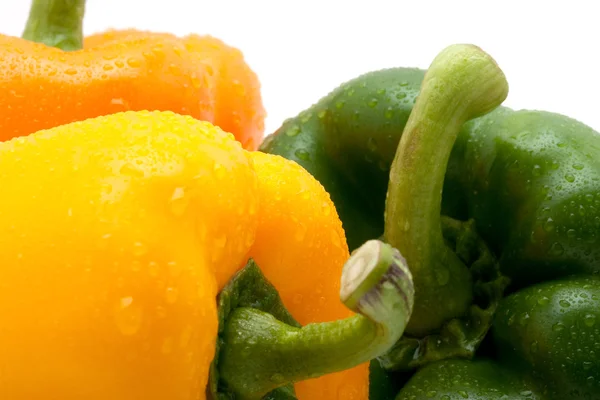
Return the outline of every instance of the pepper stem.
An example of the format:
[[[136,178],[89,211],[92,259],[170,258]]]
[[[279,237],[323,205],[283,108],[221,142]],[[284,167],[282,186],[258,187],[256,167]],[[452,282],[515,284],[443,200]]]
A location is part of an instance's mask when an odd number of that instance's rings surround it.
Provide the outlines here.
[[[231,313],[225,327],[219,360],[219,375],[228,390],[241,400],[258,400],[273,390],[284,385],[348,369],[368,361],[386,352],[402,335],[412,312],[414,291],[410,272],[399,252],[384,242],[373,240],[366,243],[353,253],[344,266],[341,283],[341,298],[345,305],[358,314],[343,320],[311,324],[299,328],[288,325],[276,319],[272,315],[253,308],[238,308]]]
[[[83,48],[83,20],[85,9],[85,0],[32,0],[32,3],[25,29],[21,38],[36,42],[41,43],[67,51],[71,51],[78,50]]]
[[[472,300],[472,279],[467,267],[445,243],[442,233],[441,208],[443,183],[450,154],[461,127],[467,121],[491,111],[502,103],[508,94],[508,84],[502,71],[491,57],[476,46],[470,45],[452,45],[443,50],[433,61],[425,76],[419,95],[405,127],[391,168],[385,214],[385,239],[405,256],[414,277],[416,294],[414,311],[406,331],[411,335],[423,335],[439,329],[445,321],[465,314]]]

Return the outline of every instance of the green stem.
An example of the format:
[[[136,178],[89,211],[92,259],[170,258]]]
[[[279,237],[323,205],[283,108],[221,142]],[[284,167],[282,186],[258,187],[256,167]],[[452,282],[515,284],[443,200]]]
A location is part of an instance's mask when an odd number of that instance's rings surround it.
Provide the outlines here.
[[[445,320],[464,315],[472,301],[472,280],[467,267],[444,242],[440,220],[443,183],[450,154],[461,127],[467,121],[491,111],[503,102],[508,93],[508,85],[503,73],[492,58],[476,46],[468,45],[452,45],[443,50],[433,61],[425,76],[419,95],[405,127],[391,169],[386,205],[385,224],[385,239],[405,256],[413,274],[415,282],[415,308],[406,332],[412,335],[423,335],[439,329]]]
[[[83,48],[83,20],[85,9],[85,0],[32,0],[30,11],[26,26],[22,36],[25,39],[35,42],[41,43],[67,51],[73,51]]]
[[[231,313],[226,323],[219,360],[219,375],[228,390],[234,393],[239,400],[255,400],[284,385],[348,369],[368,361],[386,352],[401,337],[412,310],[414,292],[411,274],[399,252],[383,242],[374,240],[366,243],[354,252],[344,266],[341,285],[340,296],[345,305],[358,314],[343,320],[305,325],[301,328],[293,327],[275,319],[272,315],[253,308],[238,308]]]

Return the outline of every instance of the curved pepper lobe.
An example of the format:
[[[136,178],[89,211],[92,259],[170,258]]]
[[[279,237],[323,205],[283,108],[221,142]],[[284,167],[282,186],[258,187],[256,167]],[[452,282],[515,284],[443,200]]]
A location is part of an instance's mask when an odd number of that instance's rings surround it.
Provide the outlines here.
[[[572,399],[590,399],[600,397],[600,278],[581,276],[538,284],[509,295],[499,306],[493,326],[493,335],[501,360],[513,368],[530,377],[547,399],[553,400]]]
[[[167,112],[128,112],[66,125],[0,144],[0,184],[8,194],[0,199],[0,356],[5,367],[0,375],[0,391],[4,397],[16,400],[143,399],[203,400],[210,365],[213,358],[218,325],[215,300],[219,284],[241,267],[254,238],[258,197],[256,177],[245,152],[232,136],[205,122]]]
[[[0,140],[6,140],[63,124],[118,112],[144,110],[163,110],[191,116],[199,120],[208,121],[235,135],[246,149],[254,150],[263,136],[265,115],[258,78],[246,63],[241,52],[212,37],[191,36],[180,38],[170,34],[128,30],[105,32],[85,38],[83,50],[68,52],[9,36],[0,35],[0,127]]]
[[[503,108],[465,125],[451,159],[452,168],[448,175],[449,185],[454,184],[463,188],[469,207],[469,216],[475,218],[479,232],[501,256],[500,262],[504,273],[511,277],[517,287],[575,273],[600,273],[600,251],[599,243],[600,219],[597,212],[600,208],[600,134],[581,123],[562,115],[538,111],[513,111]]]
[[[395,400],[411,400],[422,399],[445,400],[541,400],[546,398],[534,392],[507,369],[503,368],[487,359],[469,360],[456,359],[440,361],[429,365],[417,371],[399,393]]]

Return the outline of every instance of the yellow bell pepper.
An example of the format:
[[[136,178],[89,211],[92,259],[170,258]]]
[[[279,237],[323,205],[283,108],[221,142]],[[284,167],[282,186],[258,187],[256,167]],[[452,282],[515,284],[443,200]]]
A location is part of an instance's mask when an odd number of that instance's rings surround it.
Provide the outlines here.
[[[267,384],[269,389],[295,382],[298,399],[368,399],[368,373],[365,362],[390,347],[401,334],[412,310],[412,280],[399,255],[373,242],[367,250],[350,258],[341,224],[327,193],[307,172],[292,162],[273,156],[245,151],[233,136],[210,124],[169,112],[124,112],[77,122],[0,143],[0,184],[5,192],[0,201],[0,392],[3,399],[18,400],[204,400],[219,325],[215,300],[219,291],[252,256],[268,279],[276,286],[285,305],[304,328],[283,327],[296,342],[277,346],[308,361],[301,369],[293,359],[280,365],[282,379]],[[225,340],[222,377],[243,399],[260,398],[263,394],[245,393],[241,375],[227,372],[237,365],[237,344],[251,349],[252,340],[236,343]],[[370,289],[387,278],[395,280],[390,293]],[[376,271],[377,280],[363,287],[364,269]],[[302,351],[323,347],[326,361]],[[360,299],[368,294],[371,303],[366,311]],[[322,332],[331,332],[331,345],[324,342]],[[356,343],[356,354],[348,356],[348,349]],[[313,323],[347,318],[327,325]],[[339,279],[344,268],[347,284]],[[392,325],[381,335],[382,324]]]

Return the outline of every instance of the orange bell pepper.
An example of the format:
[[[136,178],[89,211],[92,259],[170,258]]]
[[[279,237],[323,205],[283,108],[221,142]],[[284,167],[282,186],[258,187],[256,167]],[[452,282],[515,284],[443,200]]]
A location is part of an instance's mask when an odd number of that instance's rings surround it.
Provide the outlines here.
[[[7,194],[0,198],[0,388],[3,399],[18,400],[165,400],[203,400],[217,340],[217,293],[252,256],[279,292],[285,305],[304,328],[292,327],[249,309],[238,309],[227,322],[218,361],[223,382],[243,399],[262,398],[262,392],[295,382],[298,400],[368,400],[368,372],[365,362],[390,348],[401,335],[412,310],[413,292],[410,273],[397,254],[382,244],[370,243],[350,257],[336,210],[322,186],[305,169],[280,157],[245,151],[232,135],[210,124],[169,112],[123,112],[77,122],[0,143],[0,185]],[[244,392],[248,383],[264,385],[253,392]],[[253,326],[258,331],[254,336],[244,337]]]
[[[193,35],[180,38],[170,34],[132,30],[112,31],[90,36],[84,42],[82,35],[84,0],[34,0],[23,38],[0,35],[0,141],[72,122],[128,110],[167,110],[210,122],[233,134],[246,149],[255,150],[263,136],[265,115],[258,78],[245,61],[240,51],[213,37]]]

